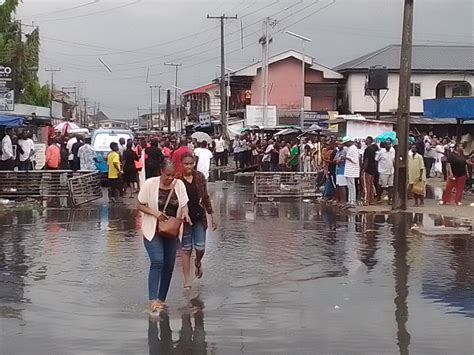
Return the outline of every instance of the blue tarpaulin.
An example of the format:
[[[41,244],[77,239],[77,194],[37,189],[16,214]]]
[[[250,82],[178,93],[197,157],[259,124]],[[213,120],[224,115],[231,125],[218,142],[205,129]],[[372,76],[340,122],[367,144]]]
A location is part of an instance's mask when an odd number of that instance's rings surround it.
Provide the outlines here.
[[[423,100],[424,106],[424,116],[426,117],[435,119],[452,118],[463,120],[474,120],[474,97],[458,97],[460,98],[437,99],[433,99]]]
[[[19,127],[23,125],[23,117],[18,116],[0,115],[0,126],[11,127]]]

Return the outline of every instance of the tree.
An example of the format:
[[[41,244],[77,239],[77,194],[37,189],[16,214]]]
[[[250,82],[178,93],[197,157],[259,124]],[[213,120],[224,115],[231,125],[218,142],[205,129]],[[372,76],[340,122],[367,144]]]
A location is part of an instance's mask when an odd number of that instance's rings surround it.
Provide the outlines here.
[[[39,27],[35,28],[31,33],[25,35],[24,41],[21,26],[21,22],[14,19],[13,16],[21,0],[5,0],[0,7],[0,64],[12,65],[16,73],[16,77],[15,98],[17,102],[40,106],[49,106],[50,102],[49,98],[50,94],[49,88],[45,85],[41,86],[39,82],[38,75],[40,42]],[[45,94],[47,99],[45,101]]]

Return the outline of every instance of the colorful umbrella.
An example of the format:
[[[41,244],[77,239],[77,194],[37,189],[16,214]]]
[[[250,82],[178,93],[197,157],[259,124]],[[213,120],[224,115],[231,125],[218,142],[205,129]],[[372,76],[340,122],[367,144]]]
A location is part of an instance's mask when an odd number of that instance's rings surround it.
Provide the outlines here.
[[[387,131],[377,136],[376,139],[378,141],[385,141],[388,139],[389,139],[393,142],[395,142],[396,138],[396,132],[394,131]]]

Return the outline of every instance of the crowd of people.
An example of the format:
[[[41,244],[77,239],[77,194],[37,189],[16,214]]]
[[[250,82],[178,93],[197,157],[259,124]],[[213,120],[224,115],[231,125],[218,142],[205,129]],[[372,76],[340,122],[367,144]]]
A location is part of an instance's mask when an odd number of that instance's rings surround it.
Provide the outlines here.
[[[395,165],[395,142],[390,138],[381,141],[369,136],[359,141],[347,136],[341,139],[321,137],[315,138],[313,143],[310,138],[294,139],[283,137],[270,137],[250,133],[235,138],[233,148],[236,167],[240,169],[254,168],[264,172],[311,172],[318,173],[318,183],[324,187],[323,196],[324,201],[346,208],[360,204],[371,205],[386,200],[391,204],[393,197]],[[455,140],[421,134],[410,138],[410,146],[408,168],[409,196],[414,199],[416,205],[423,205],[426,192],[427,179],[431,177],[443,177],[446,182],[446,188],[441,203],[450,203],[452,191],[456,191],[455,204],[461,204],[462,192],[470,174],[472,159],[462,143],[456,144]]]

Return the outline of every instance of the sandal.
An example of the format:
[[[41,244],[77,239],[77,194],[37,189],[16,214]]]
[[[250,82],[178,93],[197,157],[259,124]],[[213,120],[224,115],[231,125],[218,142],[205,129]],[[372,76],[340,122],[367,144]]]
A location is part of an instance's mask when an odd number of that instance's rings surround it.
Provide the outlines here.
[[[202,264],[201,262],[197,263],[196,261],[195,264],[195,276],[199,279],[201,279],[203,277]]]

